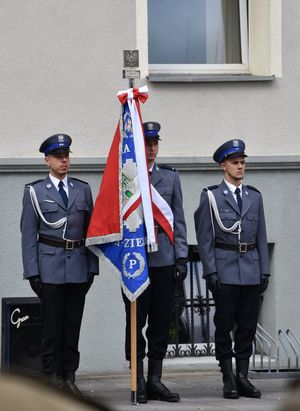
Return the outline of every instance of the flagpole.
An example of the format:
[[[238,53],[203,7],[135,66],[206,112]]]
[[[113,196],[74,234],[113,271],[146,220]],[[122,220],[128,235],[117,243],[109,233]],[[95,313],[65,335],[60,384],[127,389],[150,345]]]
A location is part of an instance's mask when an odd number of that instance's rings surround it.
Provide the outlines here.
[[[137,314],[137,305],[136,300],[131,302],[130,308],[131,310],[130,320],[131,334],[131,405],[137,405]],[[134,88],[134,79],[129,77],[129,88]]]
[[[130,307],[131,311],[130,320],[131,332],[131,404],[136,406],[137,402],[137,319],[136,315],[137,311],[137,305],[136,300],[132,302],[131,303]]]
[[[137,304],[136,300],[131,302],[130,307],[130,329],[131,359],[130,363],[131,375],[131,405],[137,405]],[[129,88],[134,88],[134,79],[140,78],[140,71],[138,70],[139,64],[139,54],[138,50],[123,50],[123,78],[127,78],[129,82]]]

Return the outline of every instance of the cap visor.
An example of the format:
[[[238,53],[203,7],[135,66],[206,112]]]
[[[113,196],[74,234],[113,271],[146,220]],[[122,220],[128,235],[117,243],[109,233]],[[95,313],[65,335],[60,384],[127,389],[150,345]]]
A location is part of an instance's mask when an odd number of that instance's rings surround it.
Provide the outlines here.
[[[229,155],[225,158],[224,159],[223,161],[227,159],[233,158],[236,157],[249,157],[244,153],[233,153]]]
[[[161,140],[159,136],[145,136],[146,141],[156,141]]]

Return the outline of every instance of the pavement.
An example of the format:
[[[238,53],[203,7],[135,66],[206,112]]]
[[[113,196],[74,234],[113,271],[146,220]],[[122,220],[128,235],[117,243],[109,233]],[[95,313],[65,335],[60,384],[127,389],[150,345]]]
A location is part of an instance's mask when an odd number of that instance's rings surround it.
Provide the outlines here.
[[[283,404],[289,393],[288,386],[291,382],[290,378],[271,378],[254,378],[250,381],[262,391],[262,399],[252,399],[241,397],[236,400],[223,399],[222,392],[222,376],[216,363],[204,358],[190,358],[186,359],[175,359],[165,360],[162,380],[173,392],[179,392],[181,399],[180,403],[169,403],[158,401],[150,401],[146,404],[131,405],[130,373],[115,375],[82,375],[77,378],[77,385],[84,394],[94,400],[108,405],[111,410],[122,411],[137,409],[143,409],[149,411],[162,411],[166,410],[179,411],[207,411],[211,410],[218,411],[232,410],[253,411],[280,411]]]

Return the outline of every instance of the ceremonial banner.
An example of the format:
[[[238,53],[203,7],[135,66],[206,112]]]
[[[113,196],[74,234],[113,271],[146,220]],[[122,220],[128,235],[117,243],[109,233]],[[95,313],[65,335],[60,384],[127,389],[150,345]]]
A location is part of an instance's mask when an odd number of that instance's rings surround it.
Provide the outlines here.
[[[149,284],[146,254],[157,250],[157,246],[154,225],[151,193],[145,151],[145,147],[139,101],[145,102],[148,96],[147,86],[139,89],[135,88],[117,94],[122,105],[121,110],[121,117],[115,133],[94,210],[87,233],[86,244],[100,259],[100,270],[117,271],[120,275],[122,289],[130,301],[134,301],[144,290]]]

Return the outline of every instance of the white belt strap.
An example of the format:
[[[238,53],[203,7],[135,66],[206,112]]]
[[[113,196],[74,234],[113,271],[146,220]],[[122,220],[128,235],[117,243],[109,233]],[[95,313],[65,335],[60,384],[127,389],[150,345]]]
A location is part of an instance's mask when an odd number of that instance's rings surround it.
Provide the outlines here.
[[[233,234],[238,235],[238,239],[240,240],[241,226],[241,220],[236,221],[232,226],[228,228],[224,226],[220,217],[219,211],[217,205],[213,192],[209,190],[207,190],[208,197],[210,209],[210,214],[214,239],[215,237],[215,232],[213,220],[213,212],[215,216],[215,218],[221,230],[228,233],[232,233]]]

